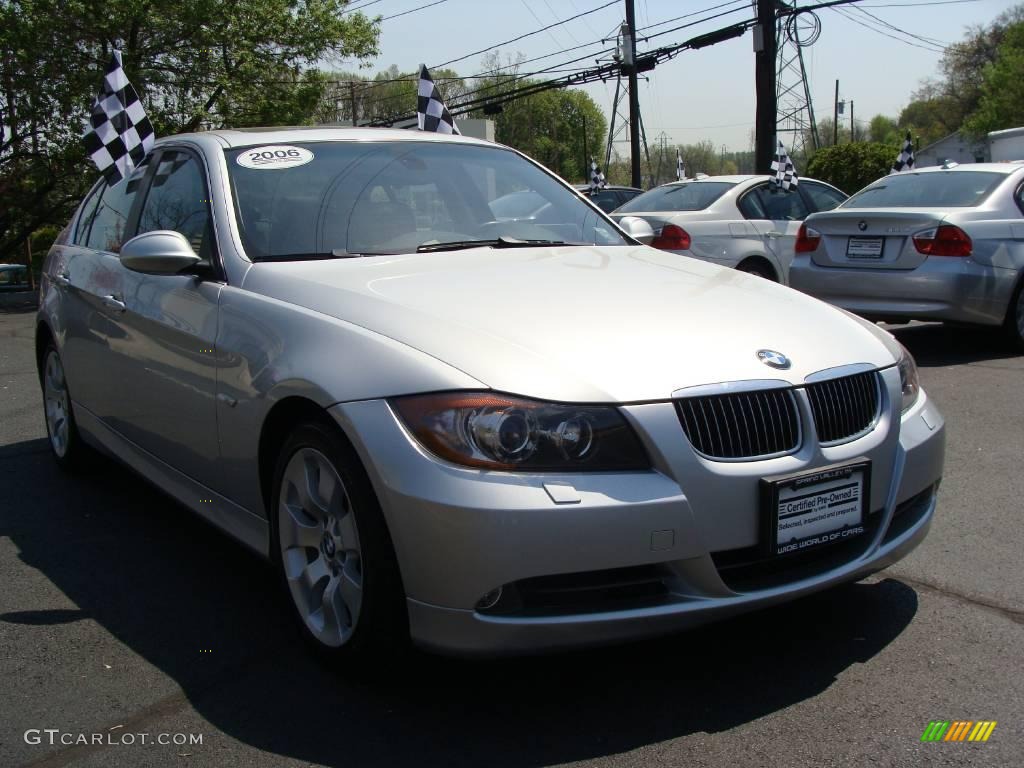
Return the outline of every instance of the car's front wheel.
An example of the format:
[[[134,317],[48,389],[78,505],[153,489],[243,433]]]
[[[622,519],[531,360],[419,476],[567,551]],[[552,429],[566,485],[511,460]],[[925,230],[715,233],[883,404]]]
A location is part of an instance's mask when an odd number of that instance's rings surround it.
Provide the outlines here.
[[[320,652],[332,660],[364,659],[404,648],[409,638],[404,594],[391,540],[375,494],[357,455],[336,428],[316,421],[299,425],[287,439],[278,457],[273,492],[272,541],[284,585],[304,637]]]
[[[67,470],[75,469],[82,463],[86,448],[79,435],[74,418],[69,390],[61,358],[52,342],[47,345],[44,352],[42,370],[42,382],[44,415],[51,452],[60,467]]]
[[[1019,349],[1024,350],[1024,276],[1019,283],[1008,308],[1005,324],[1005,330],[1011,342]]]

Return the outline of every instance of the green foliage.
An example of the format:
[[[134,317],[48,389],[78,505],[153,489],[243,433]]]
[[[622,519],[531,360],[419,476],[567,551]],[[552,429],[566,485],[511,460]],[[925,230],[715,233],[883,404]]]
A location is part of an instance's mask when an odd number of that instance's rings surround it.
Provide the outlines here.
[[[309,123],[323,93],[323,76],[303,71],[316,63],[365,58],[377,54],[378,25],[361,13],[344,13],[345,0],[97,0],[0,0],[0,199],[0,259],[19,252],[29,234],[45,224],[62,224],[96,174],[81,145],[83,123],[99,88],[112,46],[123,50],[125,67],[160,135],[206,127]]]
[[[872,118],[869,124],[869,140],[873,142],[889,144],[894,144],[899,143],[903,136],[896,121],[891,118],[884,115],[879,114]]]
[[[893,145],[871,142],[858,142],[823,148],[816,152],[808,165],[804,175],[830,183],[848,194],[852,194],[872,182],[888,173],[899,151],[898,143]]]
[[[1024,23],[1018,23],[1008,29],[999,44],[994,62],[987,66],[984,73],[978,107],[965,123],[964,127],[967,133],[976,136],[983,136],[986,132],[1024,125]]]

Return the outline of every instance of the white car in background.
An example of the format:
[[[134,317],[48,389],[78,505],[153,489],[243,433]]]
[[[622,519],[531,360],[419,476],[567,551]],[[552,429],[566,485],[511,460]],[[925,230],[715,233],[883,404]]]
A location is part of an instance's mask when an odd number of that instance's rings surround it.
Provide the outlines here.
[[[793,258],[796,239],[802,220],[812,213],[831,210],[848,197],[835,187],[812,179],[801,179],[796,191],[775,191],[766,175],[735,175],[730,176],[712,176],[662,185],[634,198],[617,209],[611,216],[618,221],[627,216],[639,217],[647,221],[655,232],[654,247],[730,267],[788,285],[789,266]]]

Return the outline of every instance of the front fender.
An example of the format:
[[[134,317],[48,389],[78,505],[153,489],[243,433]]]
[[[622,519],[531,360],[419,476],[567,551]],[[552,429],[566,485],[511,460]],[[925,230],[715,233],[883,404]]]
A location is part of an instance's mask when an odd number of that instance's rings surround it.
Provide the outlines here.
[[[221,294],[216,350],[218,359],[217,412],[223,469],[223,493],[240,505],[261,515],[263,509],[257,455],[261,428],[274,404],[288,397],[302,397],[325,409],[337,403],[443,390],[487,388],[482,383],[442,361],[399,342],[343,320],[227,285]]]

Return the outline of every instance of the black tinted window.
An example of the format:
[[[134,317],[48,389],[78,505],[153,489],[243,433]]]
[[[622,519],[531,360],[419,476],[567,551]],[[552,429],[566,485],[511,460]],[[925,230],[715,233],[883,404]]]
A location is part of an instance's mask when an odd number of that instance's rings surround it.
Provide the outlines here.
[[[800,180],[799,186],[808,196],[815,211],[828,211],[834,209],[846,199],[846,195],[830,187],[817,183],[804,180]]]
[[[950,171],[919,173],[907,172],[889,175],[854,195],[844,204],[843,208],[906,207],[972,207],[981,204],[1006,177],[1004,174],[982,171]]]
[[[184,151],[166,151],[161,154],[140,215],[138,233],[156,230],[171,230],[183,234],[200,258],[208,258],[211,241],[211,223],[207,191],[201,167],[193,156]]]
[[[145,164],[136,169],[127,179],[123,179],[113,186],[104,186],[100,199],[88,231],[87,247],[117,253],[125,239],[131,236],[128,230],[129,218],[133,204],[145,173]]]
[[[795,191],[782,191],[769,184],[762,184],[747,193],[740,202],[739,209],[746,219],[764,219],[776,221],[797,221],[805,219],[809,212],[801,196]]]
[[[592,194],[586,193],[590,200],[605,212],[610,212],[616,209],[620,204],[620,199],[616,191],[612,190],[601,190]]]

